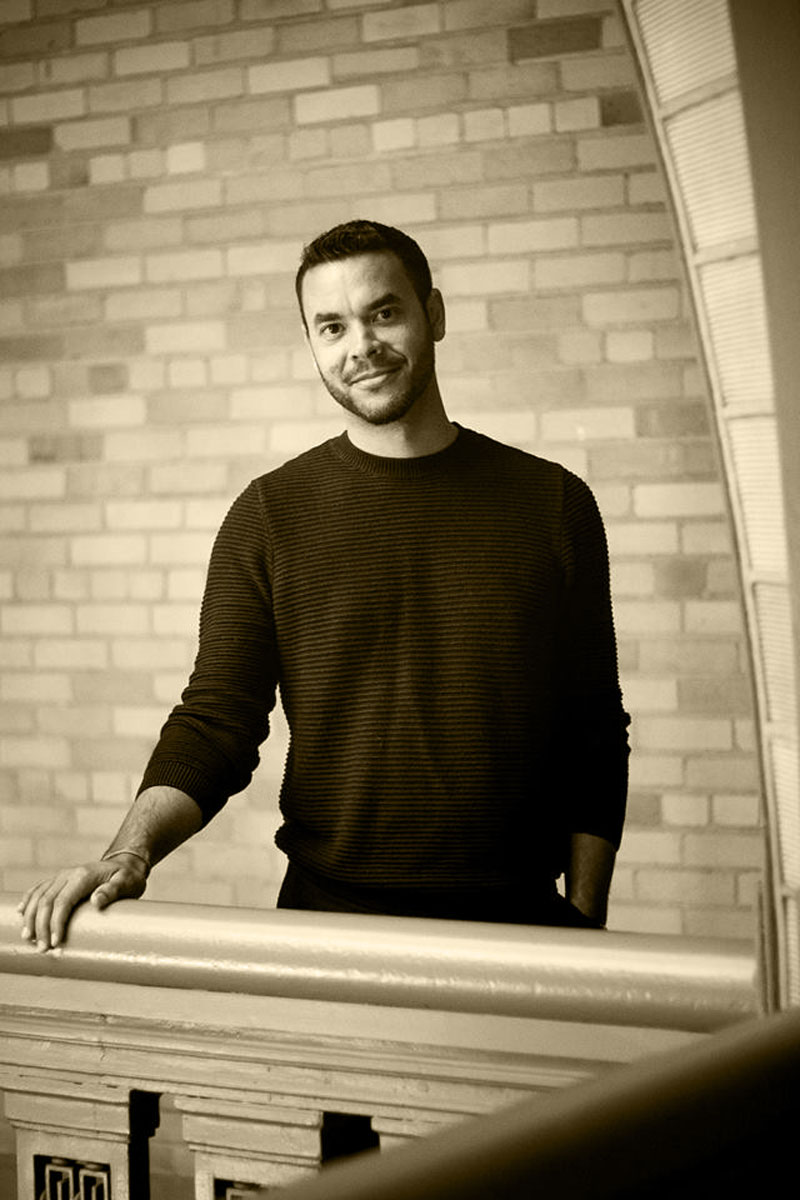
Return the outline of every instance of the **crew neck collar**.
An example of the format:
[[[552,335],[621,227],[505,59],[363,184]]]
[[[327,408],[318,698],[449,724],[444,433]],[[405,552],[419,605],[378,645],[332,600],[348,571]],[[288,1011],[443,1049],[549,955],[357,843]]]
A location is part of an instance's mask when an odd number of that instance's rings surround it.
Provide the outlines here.
[[[428,476],[446,469],[460,458],[469,433],[454,421],[457,436],[444,448],[429,454],[411,457],[391,457],[372,454],[359,448],[352,443],[346,431],[331,441],[330,445],[333,452],[341,461],[365,474],[377,477],[402,479]]]

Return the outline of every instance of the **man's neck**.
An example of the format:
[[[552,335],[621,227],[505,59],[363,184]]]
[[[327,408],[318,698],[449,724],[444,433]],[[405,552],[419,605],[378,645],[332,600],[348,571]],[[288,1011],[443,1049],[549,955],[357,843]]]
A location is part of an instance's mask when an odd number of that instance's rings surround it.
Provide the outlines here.
[[[396,458],[413,458],[434,454],[448,447],[457,437],[458,429],[448,418],[440,401],[433,405],[417,406],[403,419],[382,425],[374,425],[351,413],[347,413],[347,432],[351,443],[359,449],[379,457]]]

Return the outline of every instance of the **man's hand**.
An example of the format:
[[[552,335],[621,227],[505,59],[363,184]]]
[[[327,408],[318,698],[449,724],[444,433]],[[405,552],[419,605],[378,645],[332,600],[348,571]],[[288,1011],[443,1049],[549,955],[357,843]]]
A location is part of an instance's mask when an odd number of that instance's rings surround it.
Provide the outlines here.
[[[597,927],[604,927],[606,922],[608,895],[615,862],[615,849],[609,842],[599,836],[576,832],[572,836],[569,868],[566,874],[566,886],[567,898],[575,909]]]
[[[88,897],[96,908],[101,909],[118,899],[139,897],[144,892],[148,873],[145,863],[137,856],[120,854],[112,859],[105,859],[62,870],[53,877],[37,884],[24,895],[18,907],[23,919],[22,938],[29,941],[35,941],[40,952],[55,948],[63,942],[68,922],[75,907]]]

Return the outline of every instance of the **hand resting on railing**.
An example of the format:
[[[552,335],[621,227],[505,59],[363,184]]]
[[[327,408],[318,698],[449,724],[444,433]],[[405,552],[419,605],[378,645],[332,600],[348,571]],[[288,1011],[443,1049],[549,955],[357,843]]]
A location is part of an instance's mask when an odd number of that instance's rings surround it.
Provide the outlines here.
[[[96,908],[103,909],[116,900],[141,896],[145,890],[148,871],[147,861],[132,854],[122,854],[61,870],[53,877],[37,884],[24,895],[18,907],[23,918],[22,937],[26,940],[35,941],[39,950],[44,951],[57,947],[64,939],[69,918],[76,906],[88,898]]]
[[[164,786],[149,788],[139,794],[125,818],[113,842],[100,860],[66,868],[28,890],[17,907],[22,916],[22,938],[35,943],[40,951],[55,949],[64,941],[70,917],[75,907],[87,899],[100,910],[117,900],[142,896],[150,868],[202,827],[202,815],[194,800],[178,789]]]

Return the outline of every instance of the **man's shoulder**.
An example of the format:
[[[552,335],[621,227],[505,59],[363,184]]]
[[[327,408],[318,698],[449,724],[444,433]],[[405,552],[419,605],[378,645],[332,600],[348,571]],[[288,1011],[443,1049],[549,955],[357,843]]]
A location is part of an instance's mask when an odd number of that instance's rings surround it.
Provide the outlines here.
[[[270,492],[299,485],[306,486],[315,478],[323,475],[335,465],[334,447],[341,437],[333,437],[301,452],[254,479],[249,486],[262,492]]]
[[[472,429],[464,429],[463,433],[469,441],[470,456],[492,468],[502,467],[505,471],[510,472],[524,480],[561,485],[573,474],[562,464],[520,447],[509,444]]]

